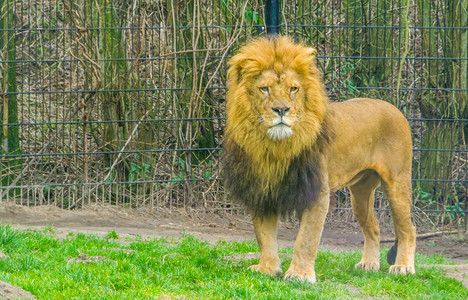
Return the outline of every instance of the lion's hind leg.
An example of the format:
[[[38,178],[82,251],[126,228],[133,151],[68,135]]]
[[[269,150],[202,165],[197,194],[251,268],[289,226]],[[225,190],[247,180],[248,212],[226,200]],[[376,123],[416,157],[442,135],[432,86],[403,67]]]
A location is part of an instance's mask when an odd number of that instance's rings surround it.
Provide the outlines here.
[[[380,267],[380,258],[379,254],[380,242],[380,232],[378,222],[375,215],[374,210],[375,190],[380,183],[380,177],[374,170],[366,170],[362,175],[361,179],[353,185],[349,187],[351,194],[351,201],[353,212],[361,227],[364,237],[364,246],[361,261],[354,267],[369,271],[377,271]]]
[[[411,178],[409,173],[404,176],[402,175],[394,180],[383,180],[382,186],[389,201],[396,234],[396,258],[394,258],[394,264],[390,266],[389,273],[398,274],[409,274],[415,273],[414,262],[416,243],[416,230],[411,220]],[[389,255],[389,263],[393,262],[393,255]]]

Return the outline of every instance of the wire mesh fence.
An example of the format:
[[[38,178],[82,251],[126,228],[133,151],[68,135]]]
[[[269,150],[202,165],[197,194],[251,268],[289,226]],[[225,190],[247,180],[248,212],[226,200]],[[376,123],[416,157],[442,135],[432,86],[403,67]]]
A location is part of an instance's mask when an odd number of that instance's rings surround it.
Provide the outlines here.
[[[224,121],[224,104],[227,60],[239,46],[254,37],[264,34],[265,7],[263,1],[219,0],[159,0],[126,1],[94,0],[73,1],[69,0],[5,0],[0,2],[0,70],[1,94],[0,199],[28,205],[51,204],[70,209],[93,203],[115,204],[133,207],[209,207],[233,209],[223,189],[219,167]],[[318,60],[331,100],[336,101],[362,96],[383,99],[396,105],[407,117],[413,130],[414,146],[414,207],[435,223],[466,223],[468,208],[468,152],[466,144],[468,129],[468,17],[466,0],[437,1],[419,0],[332,0],[302,1],[282,1],[281,8],[281,32],[318,49]],[[345,192],[334,196],[337,208],[349,208]],[[385,210],[387,203],[379,198],[375,208]]]

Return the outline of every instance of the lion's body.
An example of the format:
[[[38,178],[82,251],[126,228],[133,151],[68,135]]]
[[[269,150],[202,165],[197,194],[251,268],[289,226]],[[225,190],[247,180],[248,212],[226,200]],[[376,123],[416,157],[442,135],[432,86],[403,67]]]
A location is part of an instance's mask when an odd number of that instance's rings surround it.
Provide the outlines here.
[[[334,191],[354,184],[363,170],[374,170],[382,177],[392,181],[391,174],[406,172],[406,176],[411,176],[412,145],[409,125],[403,115],[392,105],[384,101],[369,99],[354,99],[343,102],[330,104],[330,118],[331,128],[335,133],[335,137],[329,148],[327,159],[329,188]]]
[[[414,273],[415,230],[410,218],[411,194],[411,168],[412,150],[410,129],[403,115],[392,105],[384,101],[368,99],[355,99],[339,103],[329,103],[321,80],[321,76],[314,63],[315,50],[292,42],[288,38],[276,37],[258,39],[244,47],[231,60],[228,74],[227,119],[223,159],[225,182],[233,200],[244,204],[251,211],[255,231],[261,252],[260,263],[251,268],[264,273],[281,274],[276,242],[276,230],[279,217],[296,211],[301,219],[301,226],[295,243],[293,260],[285,276],[302,278],[311,282],[315,281],[314,262],[329,202],[329,192],[346,186],[350,188],[353,211],[363,230],[365,242],[362,260],[357,266],[367,270],[379,269],[379,234],[378,223],[373,212],[374,190],[381,184],[389,200],[399,242],[394,265],[389,270],[393,273]]]

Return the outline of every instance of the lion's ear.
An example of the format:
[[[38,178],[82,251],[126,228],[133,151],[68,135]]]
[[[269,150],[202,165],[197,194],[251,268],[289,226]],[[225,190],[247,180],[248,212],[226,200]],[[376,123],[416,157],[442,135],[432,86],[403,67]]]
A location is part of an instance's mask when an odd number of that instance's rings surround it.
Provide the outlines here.
[[[308,65],[308,72],[313,76],[318,78],[321,76],[317,68],[316,63],[316,59],[317,51],[315,48],[307,47],[306,50],[308,57],[306,60]]]
[[[242,75],[242,70],[244,66],[245,62],[245,60],[240,54],[234,56],[228,61],[229,68],[227,73],[228,77],[228,84],[234,84],[234,85],[238,84],[241,79]]]
[[[311,47],[307,48],[307,53],[310,55],[315,57],[317,54],[317,50],[313,48],[309,48]]]
[[[230,66],[228,70],[228,83],[234,84],[238,84],[247,73],[260,72],[260,66],[259,61],[242,53],[234,56],[229,60],[228,65]]]

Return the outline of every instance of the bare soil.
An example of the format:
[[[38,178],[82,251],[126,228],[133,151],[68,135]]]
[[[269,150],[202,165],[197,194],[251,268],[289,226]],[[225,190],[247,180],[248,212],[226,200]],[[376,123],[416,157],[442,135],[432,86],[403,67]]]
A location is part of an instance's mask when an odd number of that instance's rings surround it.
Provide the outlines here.
[[[46,226],[52,226],[58,238],[63,238],[71,232],[77,232],[104,235],[115,229],[122,243],[128,242],[127,237],[137,236],[146,237],[180,237],[185,233],[192,235],[200,239],[214,243],[220,240],[233,241],[255,239],[251,220],[248,215],[238,214],[230,214],[223,211],[218,213],[208,213],[190,209],[180,210],[166,210],[128,209],[106,206],[92,206],[77,210],[65,210],[52,206],[27,207],[9,203],[0,203],[0,223],[12,225],[17,228],[42,230]],[[468,241],[466,233],[462,233],[455,235],[439,235],[417,241],[417,252],[428,255],[439,254],[458,265],[437,266],[446,269],[447,275],[461,281],[468,287]],[[322,249],[337,251],[349,251],[361,249],[363,245],[363,238],[358,224],[354,222],[340,222],[332,220],[332,215],[327,222],[324,229],[321,242]],[[296,236],[299,224],[295,219],[279,223],[278,240],[281,247],[292,246]],[[388,240],[394,238],[389,225],[384,224],[381,228],[382,240]],[[382,243],[382,247],[390,247],[392,242]],[[0,298],[9,298],[0,293]],[[19,294],[15,298],[25,298]]]
[[[36,297],[31,294],[31,293],[20,288],[12,285],[6,282],[0,281],[0,299],[36,299]]]

